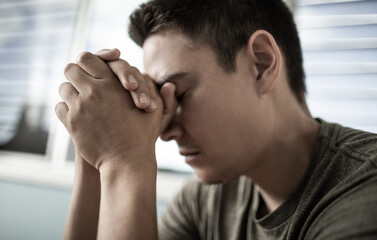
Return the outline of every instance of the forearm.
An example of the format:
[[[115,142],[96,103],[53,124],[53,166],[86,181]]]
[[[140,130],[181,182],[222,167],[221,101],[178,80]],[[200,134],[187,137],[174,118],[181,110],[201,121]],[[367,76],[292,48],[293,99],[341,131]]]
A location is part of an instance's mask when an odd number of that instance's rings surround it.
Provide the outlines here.
[[[80,155],[76,153],[75,168],[75,176],[68,216],[63,237],[64,240],[75,239],[96,239],[97,234],[100,199],[100,176],[98,171],[87,163]]]
[[[140,165],[136,167],[132,166],[120,167],[115,168],[109,164],[105,168],[100,168],[101,176],[101,196],[100,217],[98,231],[98,239],[125,239],[129,240],[138,239],[146,239],[150,240],[157,239],[156,195],[156,176],[157,168],[155,164],[147,167]],[[153,162],[156,162],[153,156]]]

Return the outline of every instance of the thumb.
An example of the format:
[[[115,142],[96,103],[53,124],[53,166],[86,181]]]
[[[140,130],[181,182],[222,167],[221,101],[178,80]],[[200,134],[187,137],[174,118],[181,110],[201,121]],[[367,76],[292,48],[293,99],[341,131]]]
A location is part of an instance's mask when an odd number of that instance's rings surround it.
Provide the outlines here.
[[[177,109],[178,105],[178,103],[175,97],[175,91],[176,87],[174,83],[168,82],[161,87],[160,94],[163,101],[164,107],[162,118],[161,127],[161,133],[165,131],[172,119]]]
[[[104,61],[114,61],[118,59],[119,59],[121,53],[120,52],[118,49],[114,48],[115,49],[102,49],[95,54],[96,55]]]

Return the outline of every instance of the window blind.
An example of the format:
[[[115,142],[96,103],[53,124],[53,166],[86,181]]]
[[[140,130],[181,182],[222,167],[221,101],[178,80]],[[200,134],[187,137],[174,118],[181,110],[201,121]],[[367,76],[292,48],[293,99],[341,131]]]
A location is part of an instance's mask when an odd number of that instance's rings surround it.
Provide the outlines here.
[[[303,48],[304,62],[306,74],[306,81],[308,90],[307,101],[310,109],[314,117],[320,117],[326,120],[340,123],[347,126],[377,133],[377,0],[297,0],[295,14]]]
[[[0,4],[0,149],[45,154],[50,120],[50,111],[54,102],[49,102],[50,97],[57,94],[56,88],[52,88],[61,78],[63,69],[69,53],[78,9],[78,0],[4,0]]]

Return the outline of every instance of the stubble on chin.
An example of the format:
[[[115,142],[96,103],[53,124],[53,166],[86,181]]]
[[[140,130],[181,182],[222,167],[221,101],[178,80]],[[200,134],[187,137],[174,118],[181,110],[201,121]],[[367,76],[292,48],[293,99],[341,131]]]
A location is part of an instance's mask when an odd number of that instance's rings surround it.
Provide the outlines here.
[[[220,169],[214,169],[206,170],[200,169],[202,170],[195,169],[196,174],[200,181],[204,183],[209,185],[216,184],[222,184],[237,179],[241,175],[237,175],[230,166]]]

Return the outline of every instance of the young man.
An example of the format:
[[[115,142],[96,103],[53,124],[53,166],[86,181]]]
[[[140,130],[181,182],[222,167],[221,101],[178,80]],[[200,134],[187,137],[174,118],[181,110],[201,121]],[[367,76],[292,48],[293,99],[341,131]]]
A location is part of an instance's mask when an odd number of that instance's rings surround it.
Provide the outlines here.
[[[156,0],[143,5],[131,16],[130,35],[144,50],[145,76],[119,58],[118,50],[103,50],[96,54],[82,53],[75,64],[69,64],[64,72],[69,82],[61,84],[59,92],[64,101],[56,106],[57,115],[69,131],[77,151],[76,172],[71,205],[64,235],[65,239],[154,239],[203,239],[376,239],[377,232],[377,135],[346,128],[311,117],[304,98],[305,88],[300,45],[292,15],[281,0],[215,1],[173,0]],[[175,199],[162,219],[157,230],[156,211],[156,165],[154,144],[159,134],[163,140],[175,140],[186,161],[195,171],[198,179],[187,184]]]

